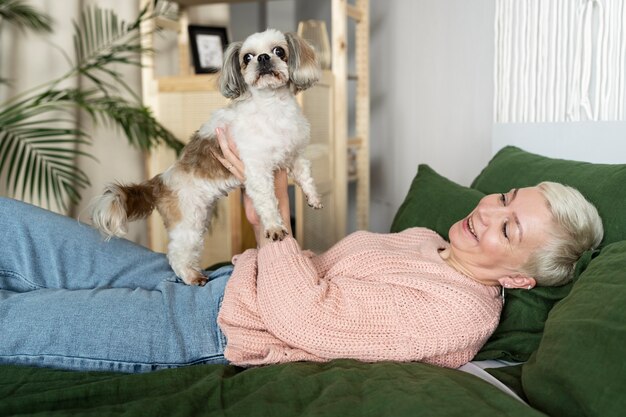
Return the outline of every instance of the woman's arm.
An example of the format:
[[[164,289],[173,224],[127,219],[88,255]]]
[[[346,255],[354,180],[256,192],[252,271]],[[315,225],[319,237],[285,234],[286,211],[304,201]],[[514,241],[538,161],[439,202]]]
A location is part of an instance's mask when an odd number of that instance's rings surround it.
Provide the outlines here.
[[[245,168],[243,163],[239,158],[237,148],[228,131],[218,128],[216,132],[219,144],[224,156],[214,155],[240,182],[245,183]],[[275,192],[278,202],[278,208],[284,224],[287,229],[289,234],[292,234],[290,219],[290,209],[288,191],[288,179],[286,170],[282,169],[275,172]],[[269,243],[273,242],[270,238],[266,237],[259,217],[249,196],[244,191],[244,207],[247,218],[253,228],[258,247],[262,247]]]

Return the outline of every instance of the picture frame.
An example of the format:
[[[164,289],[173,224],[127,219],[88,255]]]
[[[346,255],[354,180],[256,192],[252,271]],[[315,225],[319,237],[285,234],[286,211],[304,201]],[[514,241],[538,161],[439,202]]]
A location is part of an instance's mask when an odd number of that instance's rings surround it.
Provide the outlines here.
[[[225,27],[217,27],[194,25],[188,25],[189,40],[194,70],[196,74],[214,73],[219,71],[222,67],[224,55],[224,51],[228,43],[227,32]]]

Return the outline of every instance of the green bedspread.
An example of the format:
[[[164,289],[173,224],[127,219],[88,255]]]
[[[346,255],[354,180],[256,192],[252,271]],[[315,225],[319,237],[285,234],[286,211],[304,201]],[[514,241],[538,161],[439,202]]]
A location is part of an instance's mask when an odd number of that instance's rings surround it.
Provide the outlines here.
[[[136,375],[110,373],[74,372],[28,367],[0,366],[0,416],[40,416],[44,415],[63,416],[250,416],[396,416],[545,416],[474,376],[458,371],[417,363],[387,363],[367,364],[349,360],[339,360],[324,364],[296,363],[247,369],[217,365],[203,365]]]

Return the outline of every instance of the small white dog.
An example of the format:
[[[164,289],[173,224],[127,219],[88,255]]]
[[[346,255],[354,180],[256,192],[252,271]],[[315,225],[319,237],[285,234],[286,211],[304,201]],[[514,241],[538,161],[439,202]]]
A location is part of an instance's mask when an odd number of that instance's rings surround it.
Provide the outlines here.
[[[274,193],[274,170],[285,167],[307,197],[308,204],[315,208],[323,207],[310,172],[310,162],[303,157],[302,153],[309,140],[310,127],[295,99],[294,94],[310,87],[319,79],[320,71],[313,49],[297,35],[270,29],[264,32],[253,34],[244,41],[231,44],[226,51],[219,82],[221,94],[234,100],[228,107],[215,111],[210,120],[201,126],[183,150],[179,159],[164,172],[143,183],[126,185],[112,184],[92,204],[92,222],[106,236],[123,236],[127,230],[127,221],[146,217],[156,208],[162,216],[169,236],[168,259],[175,273],[188,285],[204,285],[207,280],[201,271],[200,260],[204,235],[210,223],[216,201],[233,189],[242,185],[214,155],[223,156],[215,134],[215,129],[228,127],[245,167],[245,188],[261,220],[266,236],[276,240],[282,239],[287,232],[278,210],[278,203]]]

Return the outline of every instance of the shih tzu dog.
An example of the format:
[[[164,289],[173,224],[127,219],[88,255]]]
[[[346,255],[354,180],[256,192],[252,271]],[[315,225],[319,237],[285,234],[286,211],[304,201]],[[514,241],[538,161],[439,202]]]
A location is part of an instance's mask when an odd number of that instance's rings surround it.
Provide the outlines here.
[[[295,93],[309,88],[319,79],[320,71],[313,49],[297,35],[271,29],[252,35],[243,42],[232,43],[225,52],[224,63],[218,82],[221,94],[233,100],[228,107],[215,111],[212,116],[191,138],[177,161],[164,172],[140,184],[110,184],[92,204],[92,222],[106,236],[123,236],[127,230],[127,222],[148,216],[156,208],[162,217],[169,236],[168,260],[176,275],[189,285],[204,285],[207,280],[201,271],[200,258],[204,242],[203,237],[209,226],[216,201],[233,189],[243,185],[261,220],[266,236],[278,241],[288,233],[281,219],[274,191],[274,170],[284,167],[306,195],[308,204],[314,208],[321,208],[322,204],[311,175],[310,162],[303,157],[303,151],[309,140],[310,127],[295,99]],[[242,185],[214,155],[223,156],[215,134],[216,128],[228,127],[245,167],[245,181]]]

